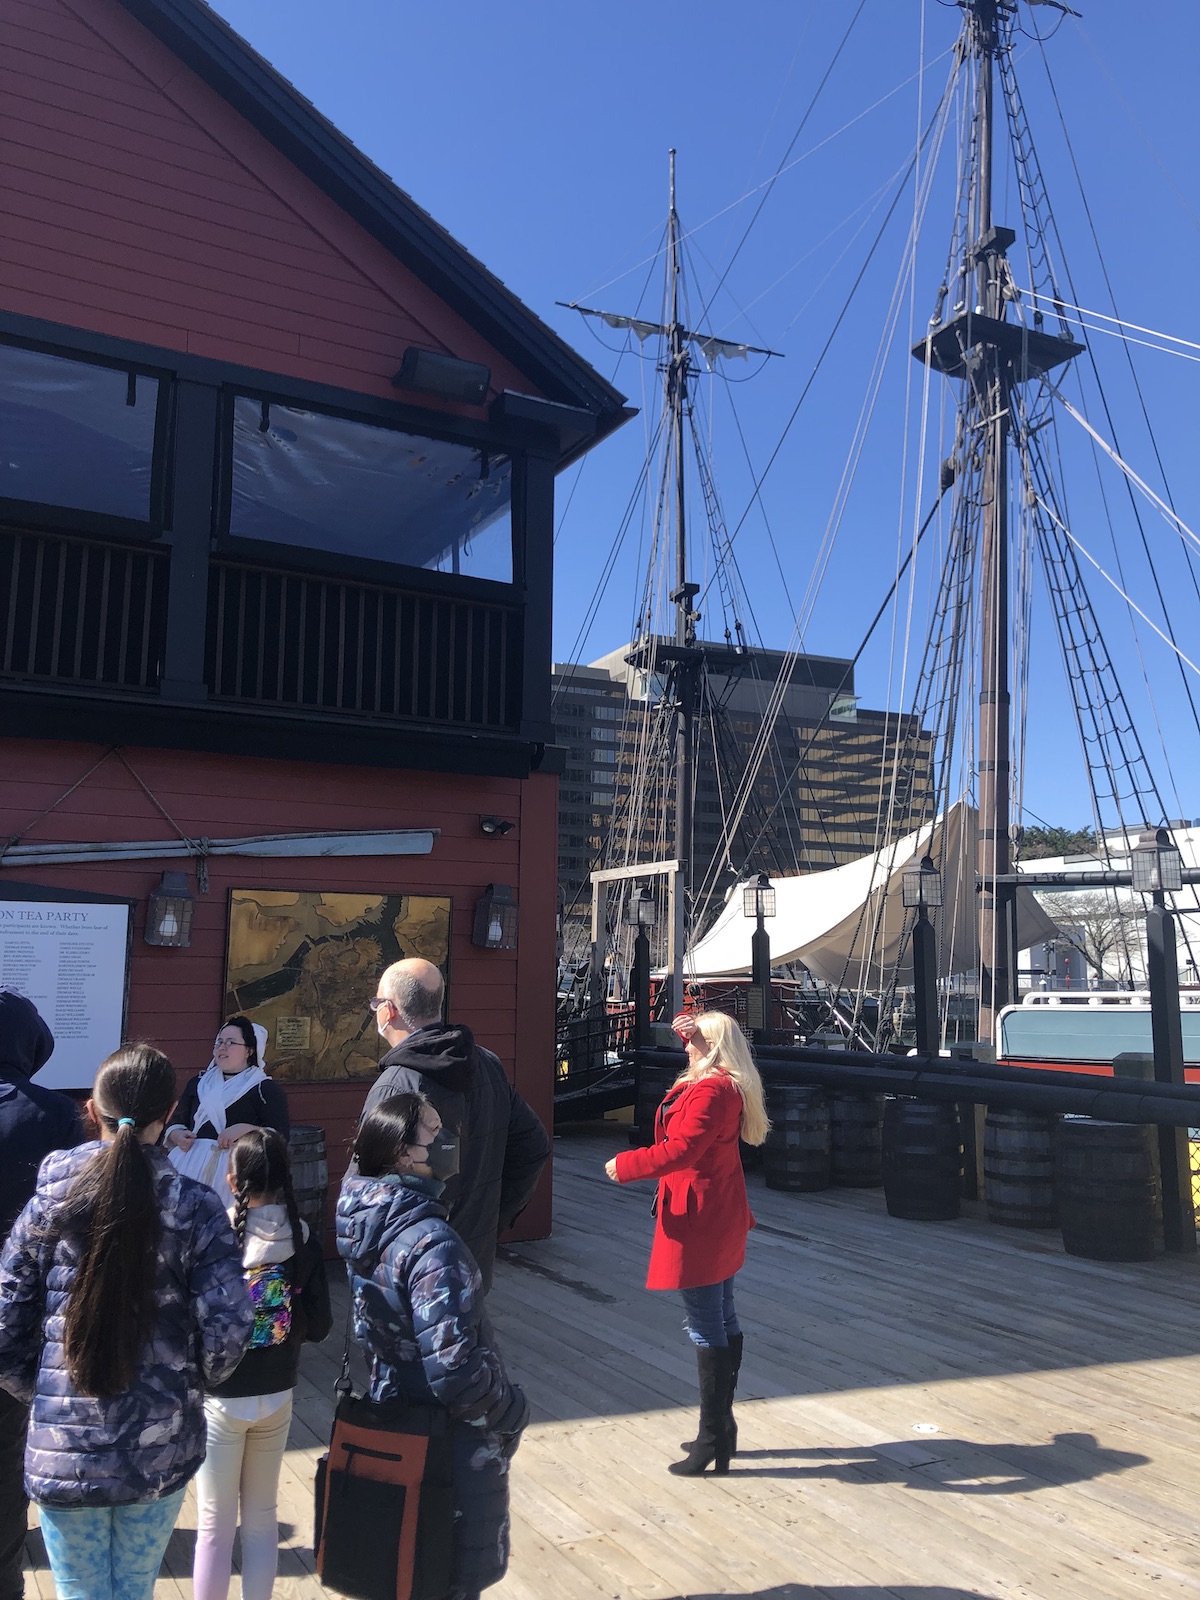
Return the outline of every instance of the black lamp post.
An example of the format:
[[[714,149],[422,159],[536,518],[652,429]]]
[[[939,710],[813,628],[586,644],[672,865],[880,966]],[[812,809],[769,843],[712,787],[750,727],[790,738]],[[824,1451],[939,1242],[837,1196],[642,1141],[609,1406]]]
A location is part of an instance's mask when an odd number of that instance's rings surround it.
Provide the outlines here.
[[[1158,1083],[1181,1084],[1185,1082],[1175,932],[1172,913],[1164,897],[1183,888],[1182,858],[1166,827],[1144,831],[1130,854],[1133,889],[1152,898],[1146,912],[1147,977],[1150,993],[1154,1074]],[[1192,1201],[1187,1129],[1160,1126],[1158,1132],[1163,1204],[1164,1241],[1167,1251],[1192,1254],[1196,1251],[1195,1210]]]
[[[916,1046],[919,1055],[929,1055],[936,1052],[940,1033],[936,982],[937,962],[935,929],[928,916],[929,910],[940,908],[943,902],[942,881],[932,858],[927,854],[902,873],[902,906],[916,912],[911,938],[913,963]]]
[[[636,928],[631,979],[634,1001],[635,1029],[635,1042],[638,1049],[645,1049],[650,1043],[650,977],[651,963],[649,931],[656,923],[656,903],[650,887],[644,887],[632,896],[627,919],[628,925]]]
[[[766,873],[759,873],[754,880],[743,888],[744,917],[756,920],[756,927],[752,937],[751,982],[747,995],[747,1021],[755,1042],[761,1045],[768,1044],[771,1036],[772,1002],[770,941],[764,923],[776,915],[776,894]]]

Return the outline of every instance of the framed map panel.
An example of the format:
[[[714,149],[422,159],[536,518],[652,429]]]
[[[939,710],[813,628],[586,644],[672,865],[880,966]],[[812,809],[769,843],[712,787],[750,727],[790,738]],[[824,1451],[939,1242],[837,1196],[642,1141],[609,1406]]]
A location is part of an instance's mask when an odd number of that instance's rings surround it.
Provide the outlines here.
[[[372,1078],[388,1046],[379,1036],[368,1004],[383,968],[406,957],[423,957],[448,974],[451,897],[399,894],[330,893],[326,891],[235,889],[230,891],[226,972],[225,1015],[243,1014],[268,1029],[268,1071],[282,1082],[330,1082]]]

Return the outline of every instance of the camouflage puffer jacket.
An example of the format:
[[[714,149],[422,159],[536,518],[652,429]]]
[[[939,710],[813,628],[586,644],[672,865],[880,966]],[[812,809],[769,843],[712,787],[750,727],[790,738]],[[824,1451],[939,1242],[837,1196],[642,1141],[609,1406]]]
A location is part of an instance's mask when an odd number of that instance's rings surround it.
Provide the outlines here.
[[[507,1470],[529,1413],[521,1388],[509,1382],[484,1311],[479,1268],[448,1222],[438,1183],[417,1179],[351,1177],[346,1178],[337,1207],[337,1246],[350,1271],[355,1338],[371,1360],[370,1397],[378,1402],[400,1396],[443,1405],[454,1419],[455,1589],[471,1593],[499,1581],[507,1568],[509,1537]]]
[[[50,1155],[42,1164],[35,1195],[18,1218],[0,1261],[0,1386],[32,1406],[26,1458],[26,1488],[34,1502],[57,1506],[99,1506],[141,1502],[170,1494],[194,1475],[205,1453],[203,1385],[228,1377],[241,1358],[253,1327],[253,1315],[243,1278],[241,1256],[222,1204],[213,1189],[178,1174],[160,1148],[149,1148],[162,1217],[156,1279],[157,1321],[133,1387],[111,1401],[79,1395],[67,1374],[62,1344],[64,1311],[79,1260],[78,1242],[52,1234],[53,1219],[80,1170],[100,1147],[91,1143]]]

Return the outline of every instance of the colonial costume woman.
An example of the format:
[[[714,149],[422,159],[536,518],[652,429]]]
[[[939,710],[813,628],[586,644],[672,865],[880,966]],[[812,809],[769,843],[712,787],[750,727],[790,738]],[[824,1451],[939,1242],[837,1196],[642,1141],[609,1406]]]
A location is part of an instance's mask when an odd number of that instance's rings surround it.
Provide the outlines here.
[[[256,1128],[272,1128],[287,1139],[290,1127],[286,1093],[263,1070],[268,1030],[243,1016],[233,1016],[222,1026],[215,1041],[213,1060],[205,1071],[189,1080],[182,1093],[163,1139],[176,1170],[216,1188],[224,1198],[230,1147],[239,1136]]]

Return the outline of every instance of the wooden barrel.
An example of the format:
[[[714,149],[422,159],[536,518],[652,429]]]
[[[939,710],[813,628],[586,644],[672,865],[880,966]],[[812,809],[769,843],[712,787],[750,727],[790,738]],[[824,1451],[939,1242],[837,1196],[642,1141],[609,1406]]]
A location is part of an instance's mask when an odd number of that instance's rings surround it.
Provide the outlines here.
[[[1058,1224],[1054,1182],[1056,1117],[990,1107],[985,1122],[984,1153],[984,1189],[989,1220],[999,1224],[1027,1228],[1051,1228]]]
[[[1155,1130],[1152,1126],[1103,1121],[1066,1115],[1059,1122],[1056,1143],[1056,1186],[1064,1246],[1068,1253],[1094,1260],[1139,1261],[1152,1259],[1161,1247],[1161,1203]]]
[[[835,1187],[879,1187],[882,1183],[882,1131],[883,1097],[879,1095],[828,1092],[831,1146],[831,1182]]]
[[[635,1104],[635,1125],[629,1136],[631,1144],[642,1146],[653,1144],[655,1136],[655,1118],[658,1107],[682,1069],[677,1064],[663,1065],[641,1063],[637,1066]]]
[[[960,1214],[963,1161],[963,1148],[957,1108],[954,1104],[929,1102],[900,1097],[889,1097],[884,1105],[882,1167],[886,1205],[890,1216],[912,1220],[952,1220]]]
[[[830,1184],[831,1146],[828,1104],[823,1090],[819,1087],[789,1084],[766,1084],[765,1089],[766,1108],[771,1125],[763,1150],[762,1163],[766,1186],[771,1189],[803,1192],[824,1189]]]
[[[320,1126],[292,1125],[288,1141],[294,1191],[300,1216],[307,1224],[311,1235],[320,1240],[325,1228],[325,1206],[328,1183],[325,1131]]]

